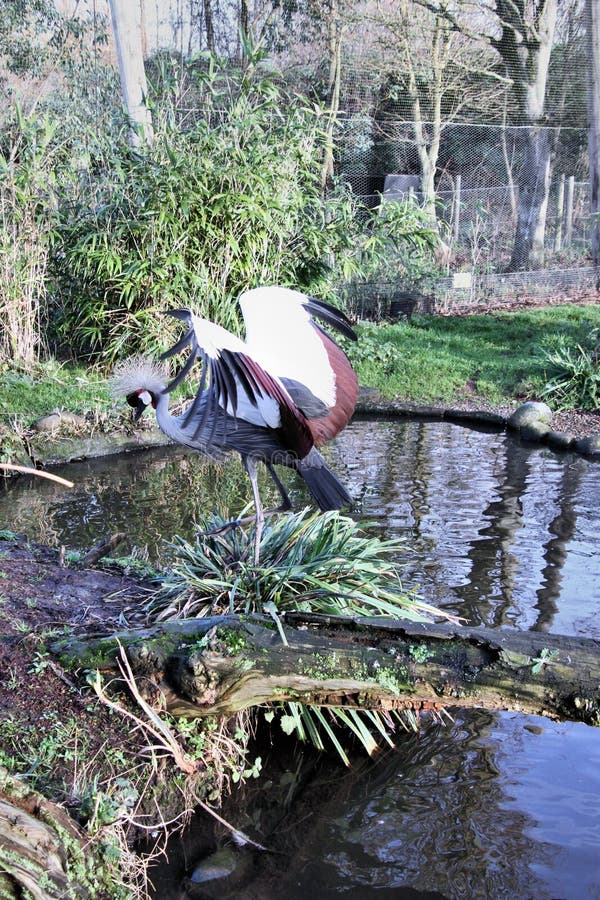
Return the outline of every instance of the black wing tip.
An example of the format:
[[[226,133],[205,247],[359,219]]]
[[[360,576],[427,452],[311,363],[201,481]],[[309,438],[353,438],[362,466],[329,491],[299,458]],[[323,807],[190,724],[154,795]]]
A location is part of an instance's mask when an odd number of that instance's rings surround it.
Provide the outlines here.
[[[180,309],[171,309],[162,311],[162,315],[168,315],[181,320],[188,323],[191,322],[191,317],[192,315],[191,310],[182,308]]]
[[[313,316],[320,319],[334,328],[351,340],[356,341],[357,337],[349,319],[343,311],[332,305],[322,300],[316,298],[310,297],[304,305],[305,309]]]

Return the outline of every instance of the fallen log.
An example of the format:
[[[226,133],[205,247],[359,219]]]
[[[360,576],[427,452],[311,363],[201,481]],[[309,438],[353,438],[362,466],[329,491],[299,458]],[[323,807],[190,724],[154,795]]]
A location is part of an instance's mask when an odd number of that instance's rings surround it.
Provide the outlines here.
[[[528,631],[497,630],[379,618],[348,618],[296,612],[282,616],[284,639],[269,617],[235,615],[172,621],[103,638],[71,638],[52,645],[64,665],[103,671],[116,671],[121,647],[125,650],[136,680],[149,680],[161,689],[168,712],[183,716],[229,715],[248,707],[290,700],[317,705],[380,709],[422,709],[458,706],[508,710],[600,725],[600,641]]]
[[[94,864],[99,865],[90,852],[88,835],[76,825],[65,810],[51,802],[0,767],[0,897],[15,900],[26,896],[38,900],[60,900],[67,897],[77,897],[83,900],[94,895],[93,886],[100,884]]]

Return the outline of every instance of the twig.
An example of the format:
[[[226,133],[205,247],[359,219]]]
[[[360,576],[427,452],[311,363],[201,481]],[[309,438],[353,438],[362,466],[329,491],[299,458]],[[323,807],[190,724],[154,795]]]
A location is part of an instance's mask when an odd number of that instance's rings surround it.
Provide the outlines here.
[[[127,539],[127,534],[123,532],[118,532],[108,539],[102,539],[95,544],[80,560],[80,566],[89,566],[93,565],[117,547],[121,543]]]
[[[96,671],[90,680],[91,685],[100,700],[113,710],[135,721],[138,726],[151,735],[158,741],[158,747],[153,749],[162,748],[173,757],[178,767],[187,774],[192,774],[198,769],[198,763],[187,756],[169,727],[144,699],[138,690],[137,685],[123,646],[118,642],[122,663],[119,661],[119,668],[134,698],[147,717],[148,721],[143,720],[119,704],[112,701],[108,698],[102,686],[100,673]]]
[[[53,474],[37,469],[16,464],[4,463],[0,463],[0,469],[15,471],[26,474],[30,474],[45,478],[71,488],[74,486],[74,482],[62,478]]]
[[[248,835],[236,828],[230,823],[218,814],[213,808],[209,806],[194,793],[193,797],[202,809],[214,818],[221,824],[227,828],[231,833],[237,844],[248,844],[262,851],[267,851],[266,847],[252,840]]]

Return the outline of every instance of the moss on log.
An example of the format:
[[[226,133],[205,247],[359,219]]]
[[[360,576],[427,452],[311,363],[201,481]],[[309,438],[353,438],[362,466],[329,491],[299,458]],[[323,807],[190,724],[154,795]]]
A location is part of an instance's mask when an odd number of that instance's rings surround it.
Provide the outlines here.
[[[26,897],[36,900],[83,900],[110,896],[109,881],[103,882],[103,866],[98,856],[96,860],[89,846],[89,838],[76,824],[65,811],[9,774],[6,769],[0,767],[0,897],[17,900]]]

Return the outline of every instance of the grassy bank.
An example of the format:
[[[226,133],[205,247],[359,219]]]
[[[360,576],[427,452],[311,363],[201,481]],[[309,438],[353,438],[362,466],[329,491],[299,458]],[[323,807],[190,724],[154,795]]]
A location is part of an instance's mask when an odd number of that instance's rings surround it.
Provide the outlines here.
[[[593,334],[600,332],[600,305],[566,305],[510,313],[450,317],[418,316],[410,322],[382,326],[366,323],[358,325],[358,344],[345,344],[362,383],[380,389],[384,397],[417,402],[450,402],[464,397],[496,404],[516,399],[538,398],[551,375],[546,353],[563,344],[576,349],[578,344],[591,348],[597,341]],[[110,419],[115,410],[106,383],[107,373],[100,367],[88,369],[47,362],[31,372],[8,370],[0,373],[0,417],[5,423],[12,422],[28,425],[38,417],[57,409],[78,413],[94,413],[98,420]],[[194,386],[190,379],[188,389]]]
[[[537,399],[552,375],[546,353],[564,344],[575,349],[579,343],[589,347],[595,331],[600,330],[600,306],[566,305],[511,313],[449,317],[417,316],[409,323],[381,326],[365,324],[360,327],[358,345],[347,348],[358,372],[361,383],[378,388],[385,397],[428,403],[435,401],[447,402],[466,397],[498,404],[515,399]]]

